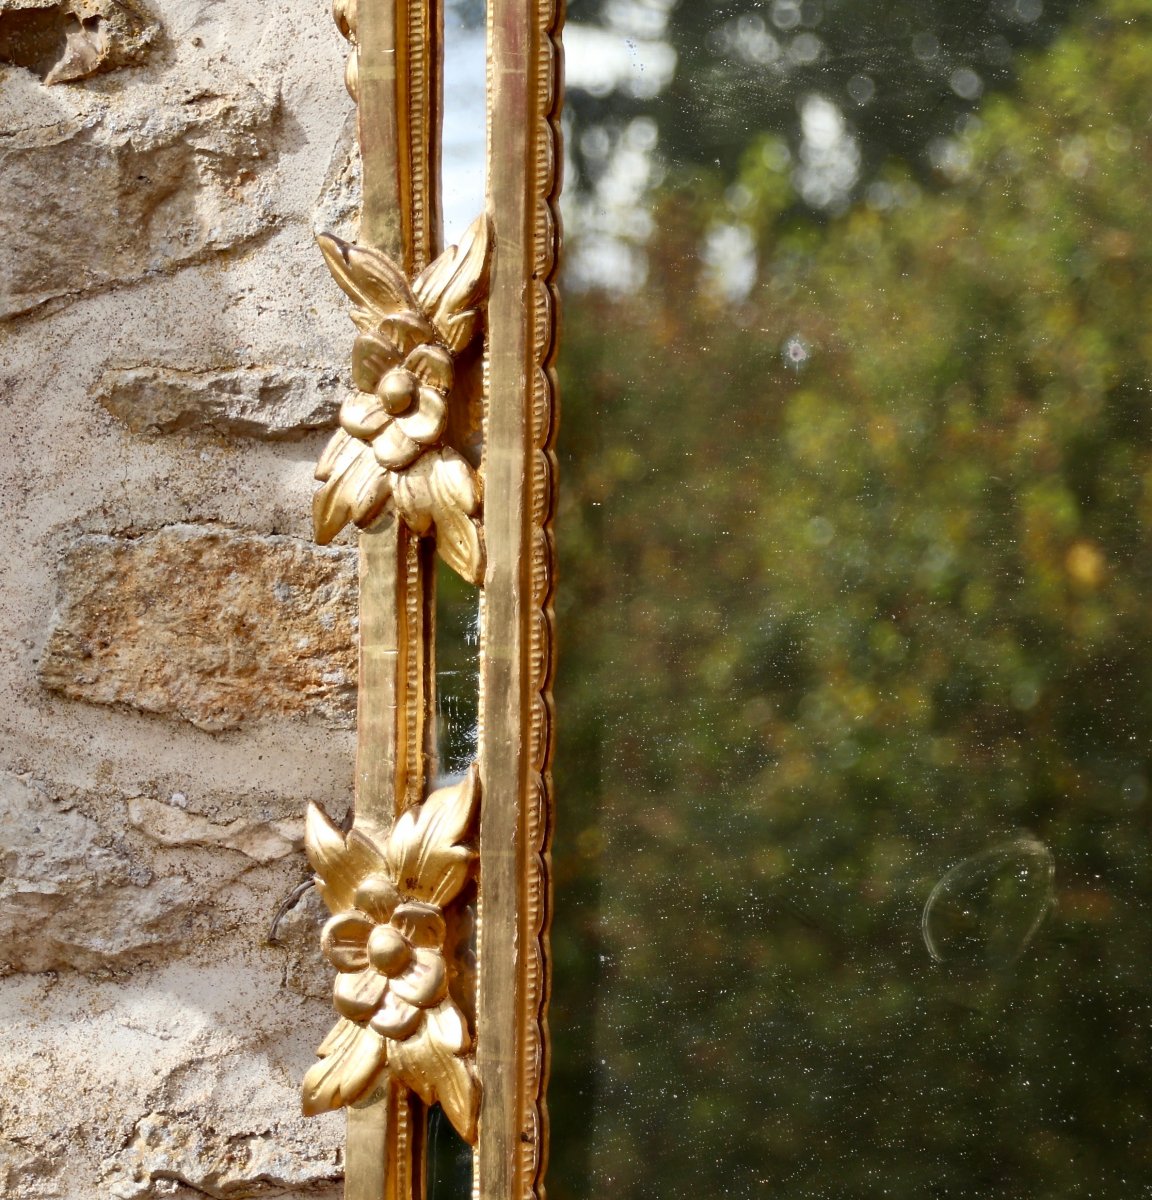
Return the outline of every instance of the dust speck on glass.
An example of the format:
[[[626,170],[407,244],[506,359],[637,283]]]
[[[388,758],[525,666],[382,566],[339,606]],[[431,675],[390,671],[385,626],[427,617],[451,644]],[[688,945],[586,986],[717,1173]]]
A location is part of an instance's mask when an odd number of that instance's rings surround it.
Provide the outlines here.
[[[1086,1200],[1152,1195],[1152,817],[1148,786],[1152,721],[1152,244],[1147,237],[1152,156],[1152,7],[1147,0],[569,0],[566,41],[566,253],[562,372],[558,720],[549,1193],[553,1200],[938,1197]]]

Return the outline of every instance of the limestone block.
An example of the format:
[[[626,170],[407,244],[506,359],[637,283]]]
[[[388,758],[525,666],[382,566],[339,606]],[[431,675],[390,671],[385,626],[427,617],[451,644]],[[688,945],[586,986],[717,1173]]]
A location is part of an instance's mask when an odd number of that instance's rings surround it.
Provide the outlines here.
[[[142,61],[159,33],[158,23],[138,5],[119,0],[0,0],[0,63],[31,69],[47,85],[74,81]]]
[[[287,889],[283,875],[255,869],[287,859],[288,879],[297,880],[303,873],[298,857],[302,832],[302,820],[272,820],[253,814],[221,824],[149,796],[105,800],[73,794],[46,781],[0,772],[0,973],[118,969],[170,951],[174,944],[244,924],[263,934],[278,895]],[[237,882],[252,875],[244,895],[259,881],[269,890],[257,917],[236,915]],[[306,909],[283,929],[296,932]],[[290,967],[303,978],[303,965],[292,962]]]
[[[356,241],[358,233],[361,191],[361,164],[356,133],[356,113],[354,109],[346,117],[333,150],[312,218],[313,232],[318,235],[324,233],[335,235],[349,241]]]
[[[41,684],[66,696],[94,703],[124,705],[150,713],[176,714],[206,732],[234,729],[271,715],[320,718],[345,728],[352,723],[355,701],[355,553],[350,549],[320,548],[297,539],[232,530],[218,526],[172,525],[135,538],[83,534],[63,555],[57,615],[38,669]]]
[[[198,1121],[194,1113],[149,1113],[137,1122],[127,1147],[107,1161],[105,1179],[115,1200],[145,1200],[172,1192],[162,1185],[185,1183],[196,1193],[218,1197],[271,1196],[301,1185],[329,1185],[340,1176],[335,1164],[308,1156],[306,1139],[301,1138],[298,1145],[269,1137],[267,1131],[238,1131],[224,1138]]]
[[[147,861],[88,816],[53,802],[43,785],[5,773],[0,776],[0,957],[2,969],[40,971],[113,964],[158,944],[186,915],[195,897],[175,879],[157,880]]]
[[[337,1200],[341,1170],[341,1113],[306,1121],[299,1112],[299,1078],[310,1061],[329,1014],[285,992],[279,984],[280,952],[230,938],[178,962],[136,971],[128,988],[122,979],[14,975],[0,981],[0,1077],[24,1082],[0,1094],[0,1193],[15,1200],[201,1200],[205,1196],[235,1200]]]
[[[134,433],[163,434],[186,431],[210,431],[220,434],[276,440],[300,436],[311,431],[335,427],[340,402],[347,389],[337,368],[303,368],[275,365],[233,369],[182,370],[159,366],[112,368],[103,372],[96,389],[96,399]]]
[[[77,107],[56,122],[10,129],[0,149],[0,243],[8,248],[0,264],[0,319],[33,310],[53,300],[64,300],[174,270],[250,243],[279,224],[263,169],[274,156],[280,108],[277,90],[251,81],[222,96],[209,88],[151,96],[146,111],[132,104]]]
[[[168,804],[152,796],[132,796],[128,802],[128,819],[136,829],[162,846],[220,846],[227,850],[235,850],[257,862],[274,862],[300,849],[303,843],[301,821],[269,821],[256,818],[239,818],[222,825],[173,804]]]

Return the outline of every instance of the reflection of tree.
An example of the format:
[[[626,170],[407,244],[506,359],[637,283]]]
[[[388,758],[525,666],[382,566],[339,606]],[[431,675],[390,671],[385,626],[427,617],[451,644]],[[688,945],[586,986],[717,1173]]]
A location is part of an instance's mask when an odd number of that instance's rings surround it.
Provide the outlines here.
[[[722,200],[703,183],[660,195],[651,280],[642,297],[573,296],[566,311],[564,625],[559,759],[552,1197],[1005,1197],[1053,1200],[1140,1195],[1152,1187],[1149,968],[1152,939],[1148,728],[1152,727],[1152,254],[1147,237],[1152,20],[1146,3],[1113,0],[1106,12],[1064,34],[1022,72],[1019,98],[989,98],[978,126],[956,141],[938,194],[900,191],[901,168],[878,169],[898,199],[887,207],[863,204],[818,228],[778,219],[788,199],[764,153],[737,164],[765,281],[736,306],[700,288],[699,242]],[[925,897],[953,864],[1022,836],[1053,854],[1058,908],[1014,967],[972,956],[934,964],[917,929]],[[988,884],[987,933],[1027,926],[1011,888]],[[794,335],[810,352],[799,365],[782,353]]]
[[[578,131],[601,124],[617,131],[638,113],[655,118],[664,155],[690,172],[720,170],[729,178],[745,150],[748,130],[770,131],[782,137],[796,160],[802,151],[801,97],[817,95],[842,109],[851,122],[862,152],[861,178],[868,180],[879,165],[897,156],[925,175],[931,165],[933,140],[954,135],[958,119],[977,108],[984,92],[1001,90],[1015,81],[1015,57],[1021,49],[1046,45],[1071,15],[1089,8],[1088,0],[997,0],[990,4],[956,0],[785,0],[714,3],[701,0],[569,0],[569,21],[603,24],[628,36],[666,38],[678,54],[673,83],[654,99],[571,91],[568,103]],[[572,145],[585,173],[595,176],[598,162],[583,155],[579,138]]]

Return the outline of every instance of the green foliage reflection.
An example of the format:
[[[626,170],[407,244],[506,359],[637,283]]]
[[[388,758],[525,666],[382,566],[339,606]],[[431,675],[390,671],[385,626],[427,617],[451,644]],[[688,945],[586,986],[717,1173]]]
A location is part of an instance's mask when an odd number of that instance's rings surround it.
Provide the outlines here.
[[[742,151],[740,216],[760,250],[759,284],[737,304],[702,285],[700,243],[731,197],[698,177],[659,196],[648,286],[634,296],[573,295],[565,311],[562,734],[559,765],[552,1197],[1008,1197],[1054,1200],[1142,1195],[1152,1187],[1152,1094],[1149,749],[1152,709],[1152,259],[1147,234],[1152,156],[1152,14],[1147,3],[1118,0],[1066,31],[1022,70],[1018,93],[988,98],[976,125],[954,143],[936,191],[909,187],[895,164],[880,171],[889,188],[821,225],[796,220],[762,137]],[[955,863],[1039,844],[1054,862],[1055,907],[1019,954],[932,956],[919,929],[926,898]],[[1035,891],[990,881],[970,892],[993,899],[973,919],[1031,931],[1014,898]]]

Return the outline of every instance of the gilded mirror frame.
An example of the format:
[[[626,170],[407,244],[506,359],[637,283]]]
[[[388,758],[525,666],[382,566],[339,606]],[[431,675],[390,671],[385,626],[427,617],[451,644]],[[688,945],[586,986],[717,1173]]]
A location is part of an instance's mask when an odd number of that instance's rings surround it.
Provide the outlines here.
[[[551,526],[555,483],[555,277],[558,249],[560,9],[555,0],[487,0],[487,113],[487,203],[457,247],[441,246],[440,183],[444,19],[442,0],[334,0],[334,19],[351,45],[345,81],[357,105],[364,202],[356,244],[321,235],[319,248],[353,308],[352,379],[337,431],[317,466],[313,510],[316,539],[325,544],[349,524],[358,527],[360,636],[355,810],[350,830],[340,829],[315,806],[308,814],[307,851],[330,914],[321,943],[334,969],[337,1019],[304,1083],[305,1112],[347,1108],[346,1200],[416,1200],[424,1195],[426,1111],[436,1102],[473,1151],[473,1193],[492,1200],[540,1196],[546,1149],[549,851],[551,792],[554,555]],[[480,591],[479,720],[476,760],[464,776],[435,788],[435,555]]]

